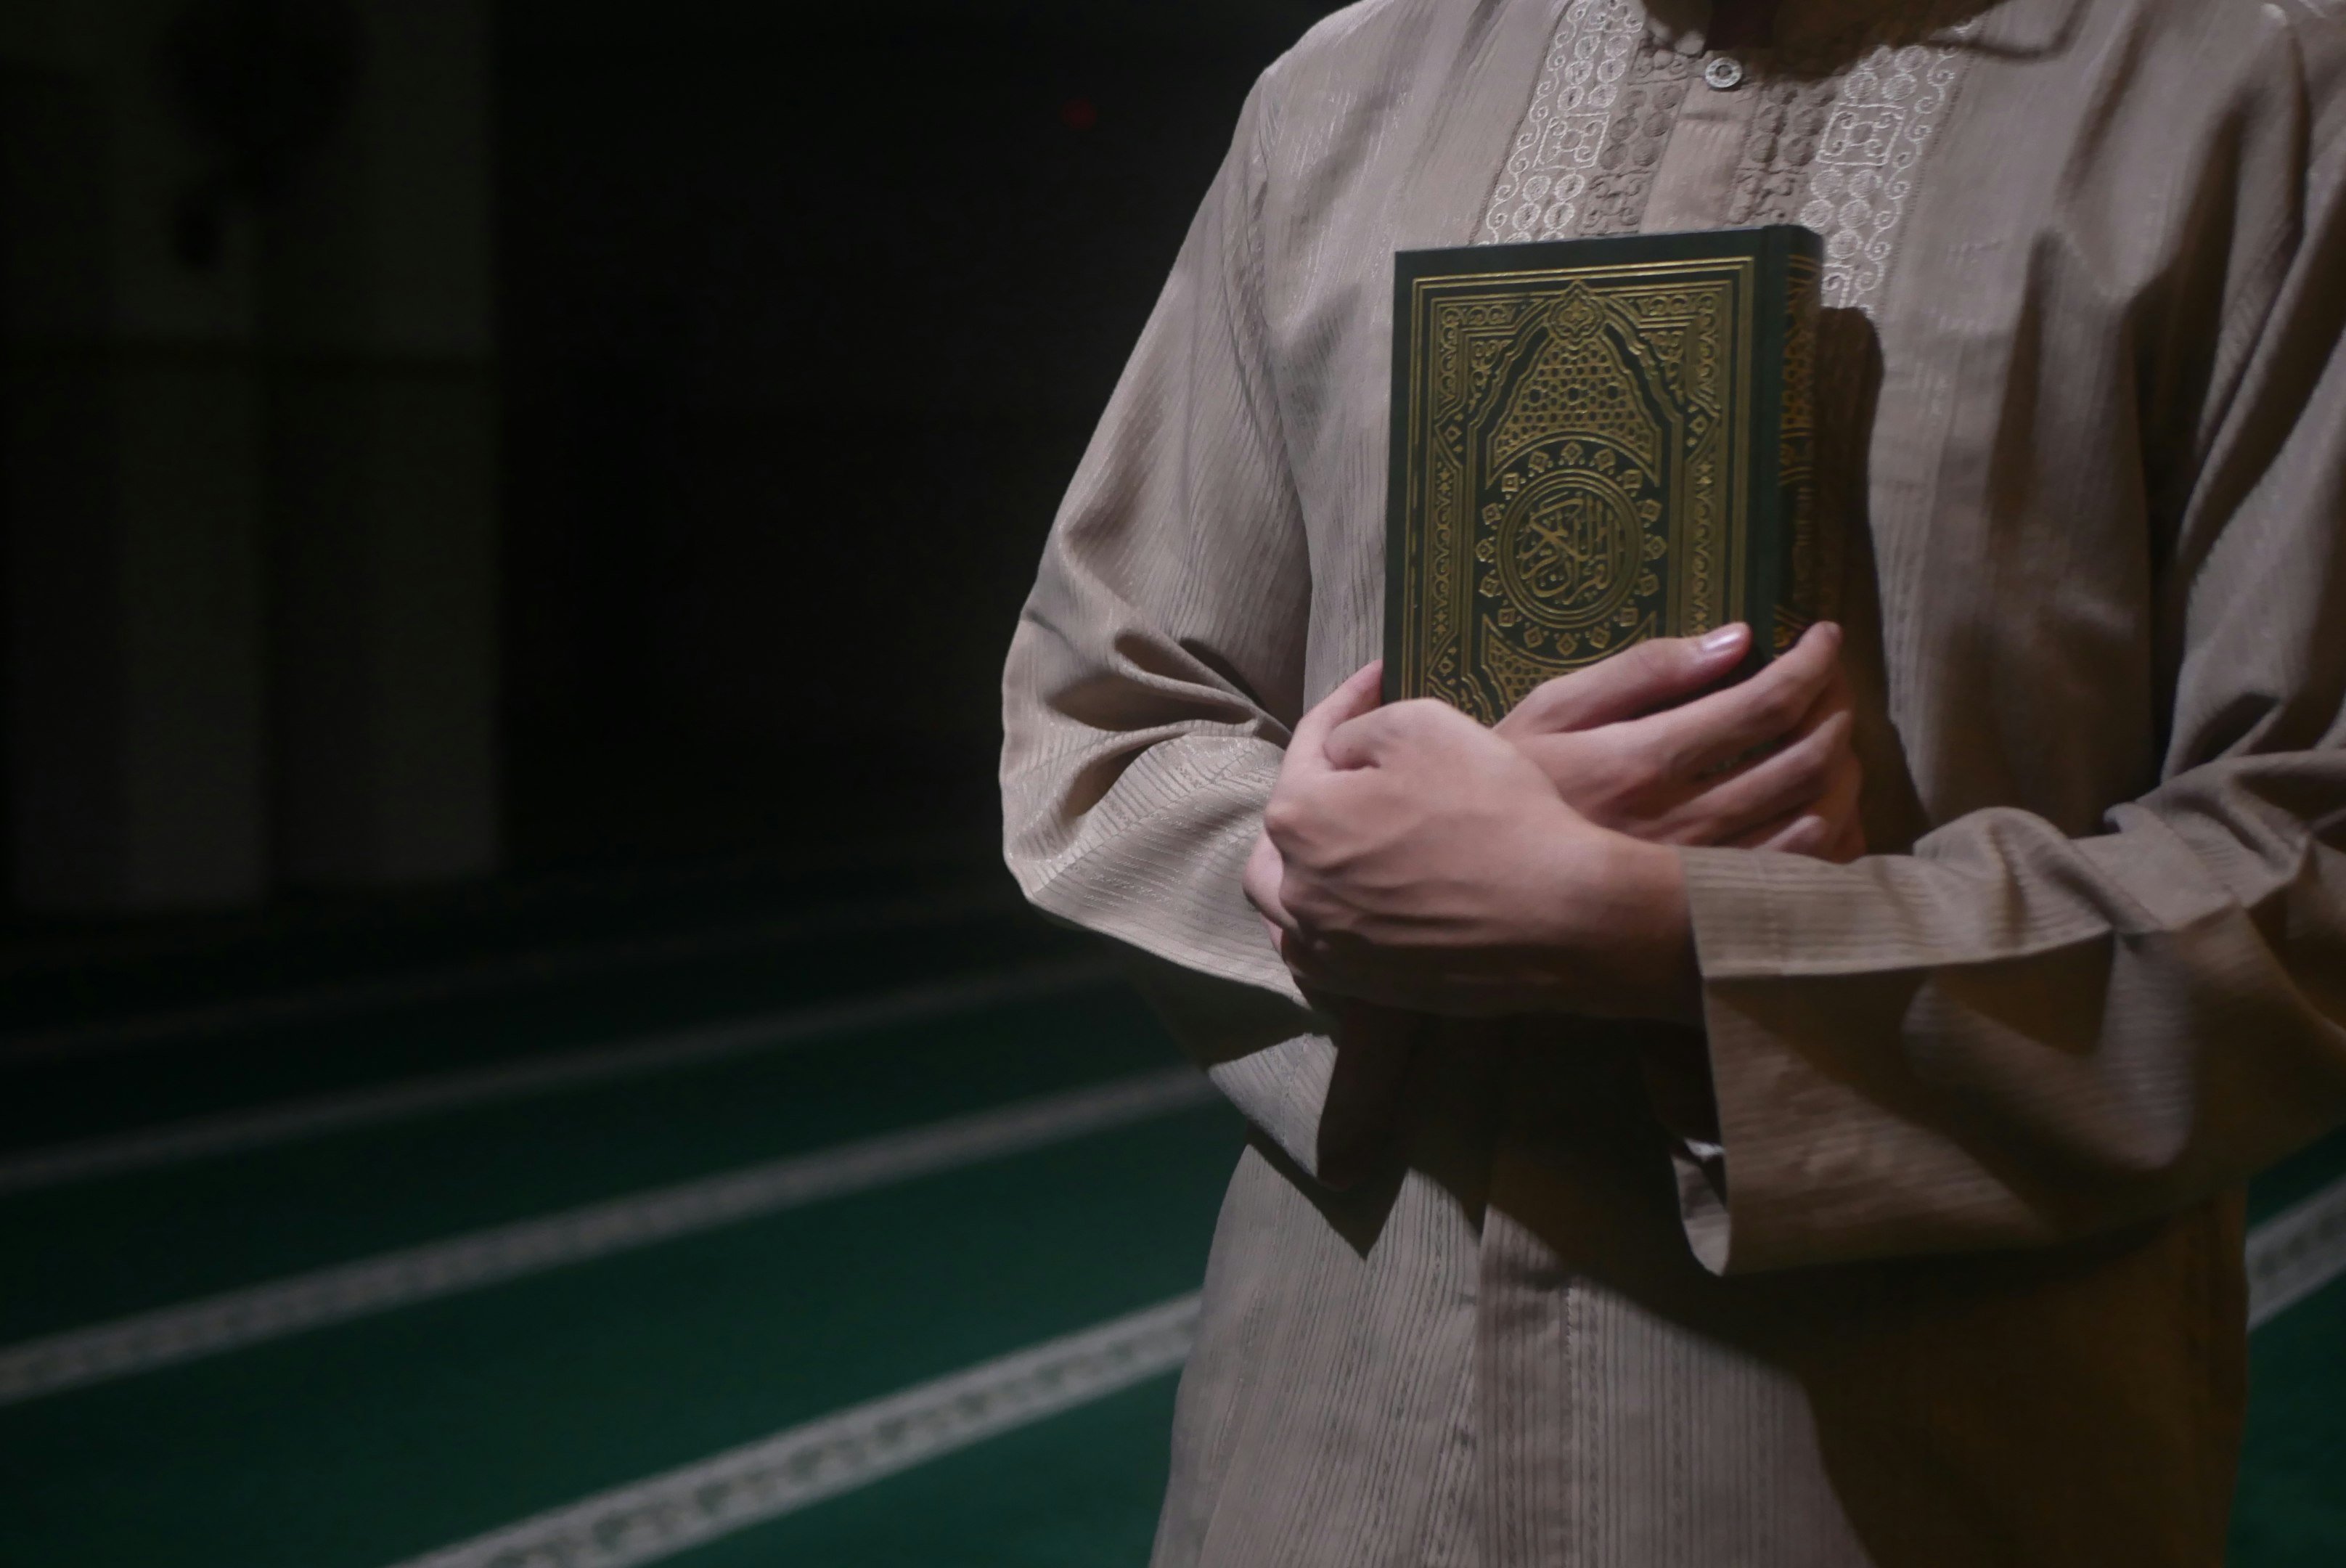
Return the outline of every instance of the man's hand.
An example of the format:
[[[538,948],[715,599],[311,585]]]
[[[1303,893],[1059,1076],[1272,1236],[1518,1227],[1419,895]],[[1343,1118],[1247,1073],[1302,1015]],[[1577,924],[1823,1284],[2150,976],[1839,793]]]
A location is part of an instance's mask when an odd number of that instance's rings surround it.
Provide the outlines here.
[[[1738,686],[1699,696],[1738,667],[1749,646],[1749,629],[1737,625],[1701,639],[1655,639],[1536,688],[1495,729],[1539,765],[1566,802],[1594,823],[1655,844],[1760,848],[1847,861],[1865,853],[1857,810],[1862,772],[1851,744],[1853,718],[1839,660],[1840,629],[1816,626],[1786,655]]]
[[[1856,808],[1861,781],[1836,626],[1815,626],[1785,656],[1739,686],[1709,692],[1743,660],[1750,633],[1739,625],[1701,639],[1657,639],[1538,688],[1492,732],[1449,709],[1417,703],[1376,709],[1377,667],[1361,672],[1300,723],[1245,883],[1280,949],[1322,1008],[1365,1017],[1362,998],[1444,1012],[1489,1013],[1547,1007],[1668,1016],[1691,1015],[1695,981],[1676,858],[1639,853],[1639,846],[1729,845],[1852,860],[1865,851]],[[1617,918],[1585,952],[1569,948],[1568,926],[1603,921],[1608,908]],[[1552,809],[1494,739],[1529,761],[1564,810]],[[1283,839],[1317,857],[1290,876]],[[1373,891],[1345,878],[1363,869],[1382,880]]]
[[[1300,722],[1265,817],[1266,844],[1250,862],[1247,892],[1274,927],[1282,954],[1306,988],[1430,1013],[1494,1014],[1556,1009],[1628,1015],[1684,1017],[1691,1013],[1696,975],[1681,872],[1675,851],[1598,827],[1566,804],[1547,775],[1517,747],[1450,707],[1428,700],[1378,708],[1381,667],[1369,666]]]

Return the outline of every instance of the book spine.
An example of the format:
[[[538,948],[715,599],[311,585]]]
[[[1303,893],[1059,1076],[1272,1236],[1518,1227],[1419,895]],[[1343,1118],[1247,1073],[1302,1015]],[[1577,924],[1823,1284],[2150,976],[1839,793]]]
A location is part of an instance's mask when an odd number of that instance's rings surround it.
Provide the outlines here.
[[[1421,546],[1410,527],[1413,497],[1409,494],[1411,446],[1414,434],[1410,399],[1414,386],[1415,270],[1407,252],[1395,259],[1386,542],[1387,547],[1382,701],[1389,705],[1421,694],[1422,677],[1406,667],[1412,657],[1410,622],[1412,585],[1423,581],[1423,567],[1411,556]]]
[[[1811,230],[1786,226],[1771,234],[1775,274],[1780,280],[1781,336],[1777,374],[1778,433],[1773,494],[1766,509],[1773,514],[1780,573],[1770,637],[1773,653],[1786,652],[1822,611],[1822,553],[1820,548],[1816,496],[1816,367],[1821,273],[1821,243]]]

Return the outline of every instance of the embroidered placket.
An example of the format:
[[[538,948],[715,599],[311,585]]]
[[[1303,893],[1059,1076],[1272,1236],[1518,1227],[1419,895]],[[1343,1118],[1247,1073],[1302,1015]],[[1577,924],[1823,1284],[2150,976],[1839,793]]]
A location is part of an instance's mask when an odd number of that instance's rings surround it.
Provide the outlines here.
[[[1644,7],[1633,0],[1570,0],[1564,8],[1525,117],[1496,180],[1477,243],[1500,243],[1637,231],[1647,213],[1655,176],[1689,88],[1732,64],[1736,79],[1713,87],[1761,94],[1726,220],[1736,225],[1798,221],[1826,239],[1825,303],[1871,311],[1888,275],[1921,160],[1953,100],[1961,78],[1965,25],[1930,44],[1876,45],[1839,76],[1771,77],[1724,55],[1704,64],[1649,38]]]

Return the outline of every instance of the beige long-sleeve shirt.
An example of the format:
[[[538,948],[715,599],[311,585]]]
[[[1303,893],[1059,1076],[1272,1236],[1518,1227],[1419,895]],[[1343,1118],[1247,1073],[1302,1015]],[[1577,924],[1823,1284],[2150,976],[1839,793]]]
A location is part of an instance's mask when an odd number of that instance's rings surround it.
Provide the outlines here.
[[[2243,1384],[2239,1182],[2346,1115],[2346,22],[2321,0],[1787,0],[1772,49],[1708,54],[1696,0],[1369,0],[1326,21],[1265,76],[1056,526],[1005,675],[1007,858],[1035,902],[1145,953],[1167,1012],[1259,1131],[1227,1199],[1180,1414],[1158,1563],[1209,1565],[2208,1564],[2219,1562]],[[1265,942],[1238,885],[1290,725],[1379,648],[1391,266],[1398,248],[1773,221],[1807,222],[1828,241],[1823,451],[1867,764],[1870,858],[1851,866],[1723,850],[1687,854],[1723,1155],[1698,1164],[1656,1124],[1633,1031],[1552,1021],[1446,1028],[1396,1085],[1340,1061]],[[1333,1145],[1388,1133],[1402,1154],[1388,1180],[1339,1195],[1312,1176]]]

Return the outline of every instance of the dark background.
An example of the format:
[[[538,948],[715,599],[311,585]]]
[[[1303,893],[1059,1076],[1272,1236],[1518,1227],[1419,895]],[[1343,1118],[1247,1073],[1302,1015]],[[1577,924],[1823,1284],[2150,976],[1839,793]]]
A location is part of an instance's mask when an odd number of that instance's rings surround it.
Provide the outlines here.
[[[16,930],[384,893],[595,866],[922,843],[992,853],[1001,659],[1051,516],[1259,72],[1329,6],[1308,0],[1018,0],[867,5],[336,0],[43,0],[0,26],[1,660],[6,665],[5,918]]]
[[[509,416],[505,614],[515,853],[526,862],[630,842],[709,844],[932,829],[978,832],[990,817],[1001,657],[1052,513],[1225,145],[1251,77],[1312,18],[1311,5],[892,5],[812,18],[781,8],[707,3],[668,11],[651,37],[632,7],[522,1],[500,15],[501,278]]]

